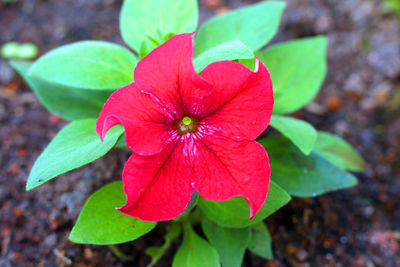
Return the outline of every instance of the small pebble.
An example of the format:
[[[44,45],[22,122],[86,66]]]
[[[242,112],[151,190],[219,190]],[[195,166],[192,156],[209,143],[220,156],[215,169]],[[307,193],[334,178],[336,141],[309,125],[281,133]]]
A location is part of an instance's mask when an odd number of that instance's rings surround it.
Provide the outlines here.
[[[299,249],[296,253],[296,258],[301,261],[303,261],[308,257],[308,253],[303,249]]]

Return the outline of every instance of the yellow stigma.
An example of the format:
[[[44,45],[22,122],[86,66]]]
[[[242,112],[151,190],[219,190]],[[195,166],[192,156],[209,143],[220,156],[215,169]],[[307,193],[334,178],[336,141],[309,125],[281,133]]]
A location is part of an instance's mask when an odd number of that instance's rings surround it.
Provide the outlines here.
[[[185,116],[182,120],[182,123],[187,126],[189,126],[190,125],[192,121],[190,117]]]

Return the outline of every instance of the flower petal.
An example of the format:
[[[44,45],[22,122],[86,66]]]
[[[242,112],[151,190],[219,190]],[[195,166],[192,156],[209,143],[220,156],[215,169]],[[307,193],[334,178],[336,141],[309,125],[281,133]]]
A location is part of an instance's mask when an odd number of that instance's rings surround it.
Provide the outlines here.
[[[203,97],[211,93],[211,85],[199,76],[194,69],[192,61],[193,53],[193,33],[189,34],[182,34],[171,37],[167,42],[155,49],[140,61],[134,71],[134,78],[135,82],[142,91],[151,95],[156,99],[178,119],[189,113],[194,114],[203,101]]]
[[[140,155],[151,155],[159,152],[175,139],[172,117],[170,118],[168,112],[162,109],[162,107],[150,96],[141,92],[133,83],[114,92],[105,103],[99,115],[96,125],[96,130],[99,135],[103,139],[107,131],[113,126],[117,124],[122,123],[125,129],[127,146]]]
[[[212,127],[221,135],[233,138],[254,140],[267,128],[272,112],[274,99],[273,99],[272,82],[268,71],[264,64],[257,59],[256,62],[256,71],[253,72],[242,64],[230,61],[221,61],[210,64],[200,75],[214,85],[214,93],[208,97],[205,105],[204,112],[201,116],[204,117],[203,122]]]
[[[184,155],[185,143],[181,142],[175,142],[157,155],[149,156],[140,156],[136,154],[131,155],[124,168],[123,175],[124,191],[127,196],[127,203],[119,210],[125,214],[131,216],[147,221],[153,221],[170,220],[178,216],[184,211],[188,204],[194,191],[190,183],[190,166],[187,159]]]
[[[200,195],[206,199],[217,201],[224,201],[235,196],[242,196],[247,200],[250,210],[250,220],[261,209],[267,196],[271,171],[268,156],[265,150],[261,145],[254,141],[240,140],[233,140],[225,137],[205,136],[198,144],[196,156],[193,162],[194,173],[197,175],[193,184],[195,189]]]

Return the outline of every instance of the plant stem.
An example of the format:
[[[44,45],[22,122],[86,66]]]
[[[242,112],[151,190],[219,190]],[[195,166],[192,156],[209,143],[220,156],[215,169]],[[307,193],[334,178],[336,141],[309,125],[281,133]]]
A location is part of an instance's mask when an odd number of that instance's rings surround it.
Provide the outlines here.
[[[118,246],[119,245],[110,245],[109,248],[112,252],[114,255],[123,260],[128,261],[132,261],[135,259],[132,256],[128,255],[121,250]]]

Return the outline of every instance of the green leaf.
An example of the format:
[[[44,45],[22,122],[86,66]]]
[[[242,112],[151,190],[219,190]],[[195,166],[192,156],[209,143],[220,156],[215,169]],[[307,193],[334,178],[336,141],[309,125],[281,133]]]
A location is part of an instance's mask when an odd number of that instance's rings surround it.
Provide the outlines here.
[[[355,171],[359,172],[363,171],[365,163],[363,159],[353,147],[349,143],[342,139],[332,134],[325,132],[319,131],[316,143],[313,151],[320,156],[334,165],[342,169],[351,171]]]
[[[279,114],[292,112],[297,110],[309,103],[316,95],[321,87],[325,77],[327,69],[326,51],[327,49],[327,38],[322,36],[317,36],[274,45],[256,54],[267,67],[271,73],[271,77],[273,82],[275,103],[273,112]]]
[[[248,226],[261,221],[276,211],[290,201],[290,196],[281,188],[278,185],[271,181],[267,198],[263,207],[255,216],[252,220],[249,220],[249,210],[248,205],[245,199],[241,197],[235,197],[223,202],[206,200],[207,199],[200,198],[198,203],[203,212],[206,214],[209,219],[222,226],[228,227],[239,228]]]
[[[37,56],[38,52],[37,48],[34,44],[30,43],[19,44],[15,42],[8,42],[3,45],[1,49],[1,56],[8,59],[12,58],[19,59],[32,59]]]
[[[101,157],[109,151],[115,144],[120,136],[123,132],[123,128],[120,124],[114,127],[107,133],[103,143],[95,131],[96,119],[86,119],[71,122],[58,133],[37,159],[32,168],[26,186],[26,190],[30,190],[40,185],[61,174],[82,166],[91,162]]]
[[[219,266],[219,257],[217,251],[205,240],[196,234],[191,227],[189,223],[184,223],[184,238],[182,243],[173,260],[172,267],[215,267]]]
[[[73,120],[91,118],[97,118],[100,111],[104,103],[112,92],[108,90],[95,90],[97,91],[89,90],[79,89],[48,82],[39,78],[37,78],[27,75],[32,64],[31,62],[23,61],[10,61],[11,66],[20,74],[36,94],[41,104],[49,111],[66,120]]]
[[[392,11],[398,16],[400,17],[400,2],[397,0],[385,0],[384,3],[386,7]]]
[[[157,222],[146,222],[126,215],[115,209],[126,203],[126,198],[123,190],[123,186],[122,182],[118,181],[109,184],[103,187],[90,196],[78,217],[77,221],[70,234],[69,238],[71,242],[82,244],[109,245],[123,243],[134,240],[149,232],[156,226]]]
[[[10,42],[3,44],[3,46],[1,48],[1,55],[2,57],[7,59],[14,58],[19,58],[19,44],[15,42]]]
[[[248,59],[239,59],[238,62],[244,65],[250,69],[251,71],[255,71],[255,67],[256,59],[254,56],[254,58]]]
[[[172,222],[169,225],[169,229],[167,233],[164,237],[165,242],[162,246],[158,247],[155,246],[149,247],[145,251],[147,255],[149,255],[152,259],[150,263],[147,267],[151,267],[155,265],[164,254],[166,251],[170,246],[172,241],[176,239],[181,233],[181,228],[179,224],[180,223]]]
[[[291,140],[303,153],[307,155],[311,153],[317,138],[317,132],[312,125],[305,121],[304,121],[289,117],[277,115],[271,115],[270,125],[280,132],[285,136]]]
[[[161,44],[164,42],[164,37],[171,33],[179,34],[180,33],[192,32],[196,29],[198,21],[198,8],[196,0],[124,0],[120,15],[120,28],[121,34],[125,42],[134,50],[139,53],[143,42],[155,40]]]
[[[279,26],[281,16],[286,4],[284,2],[274,1],[267,1],[241,8],[212,18],[203,24],[198,31],[195,37],[195,55],[199,55],[205,51],[216,46],[230,41],[239,40],[243,42],[248,47],[253,51],[256,51],[268,43],[276,34]]]
[[[272,174],[271,179],[278,184],[291,195],[299,197],[312,197],[332,191],[351,187],[357,184],[356,178],[352,175],[336,167],[312,152],[309,156],[306,156],[286,138],[282,137],[271,137],[258,140],[266,149],[269,156]]]
[[[126,135],[125,133],[121,135],[115,145],[115,147],[122,149],[130,150],[126,143]]]
[[[240,228],[228,228],[220,226],[209,220],[206,216],[202,216],[202,223],[201,221],[202,228],[207,238],[211,244],[218,252],[223,267],[241,267],[244,255],[244,254],[250,238],[250,227]]]
[[[211,48],[205,51],[194,59],[193,63],[195,68],[197,72],[201,72],[205,67],[211,63],[218,61],[226,60],[245,59],[254,58],[253,52],[239,40],[234,40],[236,41],[231,41]]]
[[[29,75],[43,79],[47,81],[63,85],[85,89],[105,90],[110,89],[117,89],[127,85],[133,82],[133,72],[138,60],[129,50],[118,45],[101,41],[83,41],[63,46],[53,50],[41,57],[34,63],[29,72]]]
[[[271,237],[268,231],[268,230],[263,222],[258,223],[251,226],[251,235],[250,240],[248,245],[248,249],[254,254],[258,256],[268,260],[272,260],[273,258],[272,248]]]

